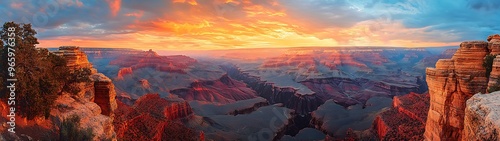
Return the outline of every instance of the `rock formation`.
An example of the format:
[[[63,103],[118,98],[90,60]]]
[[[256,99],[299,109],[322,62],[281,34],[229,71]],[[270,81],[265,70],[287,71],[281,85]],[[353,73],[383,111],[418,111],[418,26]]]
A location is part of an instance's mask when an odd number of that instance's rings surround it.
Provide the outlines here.
[[[55,108],[51,110],[49,119],[50,118],[56,127],[53,129],[57,129],[57,125],[61,124],[63,120],[73,115],[76,115],[81,118],[80,125],[82,129],[91,128],[93,129],[93,134],[95,135],[94,140],[99,140],[116,139],[114,130],[113,121],[112,117],[106,116],[101,114],[101,108],[96,103],[90,102],[84,102],[76,100],[68,95],[61,95],[55,102]]]
[[[491,71],[488,84],[488,88],[495,87],[499,87],[500,83],[500,56],[496,56],[496,57],[493,61],[492,67],[492,71]]]
[[[74,69],[89,68],[93,71],[91,72],[96,74],[97,70],[93,68],[91,63],[89,62],[86,54],[80,50],[80,48],[76,46],[61,46],[58,51],[54,51],[53,53],[55,54],[63,57],[66,58],[68,68],[69,67],[71,68],[69,69]]]
[[[465,109],[464,128],[463,140],[486,140],[491,141],[500,139],[500,105],[498,104],[500,101],[500,92],[499,91],[488,94],[477,94],[470,98],[467,102],[467,108]]]
[[[377,135],[380,140],[423,140],[423,136],[427,114],[429,107],[429,94],[421,94],[412,93],[402,96],[395,96],[393,99],[393,107],[379,114],[378,115],[373,123],[372,130]]]
[[[156,70],[165,72],[186,73],[184,69],[186,69],[193,64],[197,62],[195,59],[185,56],[181,55],[171,56],[160,56],[155,52],[151,50],[136,54],[129,54],[123,55],[114,60],[109,63],[111,65],[117,65],[121,67],[127,68],[131,68],[131,70],[136,70],[142,68],[152,68]]]
[[[192,83],[190,87],[186,88],[176,89],[171,91],[172,94],[175,94],[184,99],[189,101],[194,100],[213,102],[222,103],[230,103],[241,100],[249,99],[257,97],[256,93],[253,89],[248,88],[246,84],[240,81],[235,80],[231,78],[227,75],[223,75],[222,77],[217,80],[209,81],[211,80],[203,81],[197,81]]]
[[[51,120],[57,125],[61,123],[65,119],[70,116],[75,115],[79,116],[81,119],[80,124],[82,128],[92,128],[95,136],[94,140],[99,140],[116,139],[113,123],[114,111],[117,107],[116,100],[115,101],[116,94],[113,83],[109,78],[102,74],[97,72],[88,61],[86,54],[81,51],[77,46],[61,46],[58,51],[53,52],[63,57],[67,60],[67,64],[70,69],[76,69],[87,68],[93,71],[90,77],[91,83],[85,83],[85,82],[78,84],[81,91],[75,96],[69,96],[69,94],[64,94],[58,97],[55,103],[56,108],[51,110]]]
[[[125,79],[123,77],[125,76],[133,73],[133,71],[131,67],[126,67],[122,68],[118,71],[117,77],[116,79],[121,80]]]
[[[116,98],[116,93],[114,89],[114,86],[111,80],[107,77],[100,73],[91,76],[91,79],[94,83],[94,96],[95,94],[94,101],[95,103],[100,106],[102,112],[101,114],[113,117],[113,112],[117,107],[116,101],[115,96]]]
[[[440,59],[436,64],[436,68],[426,68],[427,82],[429,87],[430,101],[430,106],[424,135],[427,140],[461,140],[464,126],[464,113],[466,105],[466,100],[478,92],[485,93],[488,83],[488,79],[486,76],[486,70],[482,65],[484,57],[489,54],[491,47],[488,42],[482,41],[471,41],[467,42],[462,42],[460,47],[451,59]],[[493,37],[487,40],[493,40]]]
[[[192,129],[186,127],[180,123],[178,119],[183,119],[191,117],[193,114],[191,107],[186,101],[173,101],[162,98],[157,94],[147,94],[138,99],[135,104],[131,107],[118,101],[118,108],[115,112],[116,117],[114,123],[116,130],[117,136],[119,139],[130,140],[158,140],[169,139],[174,140],[178,139],[189,140],[200,137],[204,133],[200,133],[200,136],[196,135],[197,133]],[[170,136],[175,136],[179,138],[170,138]]]

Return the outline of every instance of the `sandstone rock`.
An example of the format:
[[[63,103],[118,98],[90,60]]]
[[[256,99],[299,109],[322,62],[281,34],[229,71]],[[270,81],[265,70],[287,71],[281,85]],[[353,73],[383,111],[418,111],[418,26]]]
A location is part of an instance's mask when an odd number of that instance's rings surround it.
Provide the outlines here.
[[[500,103],[500,92],[494,92],[489,94],[477,94],[470,98],[467,102],[467,106],[465,110],[464,127],[463,140],[491,140],[491,141],[500,139],[500,105],[497,103]]]
[[[169,91],[173,94],[177,95],[182,98],[189,101],[194,100],[213,102],[222,103],[232,103],[236,101],[250,99],[257,97],[256,92],[250,88],[248,88],[246,84],[240,81],[235,80],[231,78],[227,75],[223,75],[222,77],[217,80],[213,80],[199,81],[193,82],[190,87],[186,88],[176,89]]]
[[[189,104],[185,101],[169,101],[165,99],[161,98],[160,98],[158,94],[148,94],[143,96],[137,100],[134,106],[136,110],[142,113],[148,113],[154,116],[155,116],[169,120],[175,120],[180,118],[184,118],[192,115],[193,113],[191,108]]]
[[[61,46],[58,51],[54,51],[55,54],[63,57],[66,58],[67,62],[67,66],[71,69],[76,69],[87,68],[91,69],[92,73],[96,73],[98,71],[97,70],[93,68],[91,63],[88,61],[87,56],[87,55],[78,48],[80,47],[74,46]]]
[[[483,58],[490,53],[488,47],[488,43],[483,41],[471,41],[461,43],[460,47],[452,58],[453,59],[440,59],[436,64],[436,68],[427,68],[426,72],[427,76],[426,78],[429,87],[430,99],[430,107],[426,124],[425,137],[428,140],[460,140],[463,127],[463,121],[465,105],[466,100],[476,93],[481,92],[485,92],[487,86],[488,80],[485,75],[485,70],[482,66]]]
[[[493,34],[495,35],[491,35],[487,37],[487,41],[489,42],[493,42],[500,41],[500,35],[498,34]]]
[[[402,96],[395,96],[393,99],[393,107],[379,114],[378,115],[373,123],[372,130],[378,137],[381,140],[422,140],[425,127],[425,122],[427,117],[427,113],[429,108],[429,93],[423,94],[412,93]]]
[[[111,79],[110,79],[101,73],[97,73],[90,76],[92,81],[94,82],[94,86],[95,94],[94,102],[101,108],[102,112],[103,115],[107,115],[108,116],[113,117],[114,110],[117,108],[116,99],[116,94],[113,83],[112,83]]]
[[[118,71],[117,77],[116,79],[121,80],[125,79],[123,77],[125,76],[133,73],[133,71],[131,67],[126,67],[122,68]]]
[[[55,102],[55,108],[51,110],[49,118],[53,121],[55,128],[56,128],[61,124],[63,120],[73,115],[76,115],[81,118],[80,123],[81,128],[84,129],[88,128],[92,128],[95,136],[93,140],[103,140],[112,139],[110,140],[116,139],[114,129],[113,123],[113,119],[107,116],[101,114],[101,109],[96,103],[90,102],[81,102],[74,99],[68,95],[65,94],[60,96]]]
[[[488,84],[488,88],[496,86],[498,86],[500,81],[500,56],[496,56],[496,57],[493,61],[492,67],[492,71],[491,71]]]
[[[191,108],[187,102],[183,101],[173,101],[161,98],[160,98],[158,94],[147,94],[137,100],[134,106],[129,106],[118,100],[118,109],[114,111],[116,116],[113,124],[114,124],[116,128],[117,137],[124,140],[197,140],[205,137],[203,131],[198,137],[196,132],[192,129],[186,127],[178,120],[188,118],[193,115]],[[170,138],[173,136],[177,138]]]
[[[123,55],[114,60],[110,62],[110,65],[117,65],[121,67],[127,68],[131,68],[133,70],[137,70],[143,68],[152,68],[159,71],[166,72],[171,72],[185,74],[185,69],[186,69],[193,64],[197,62],[195,59],[185,56],[181,55],[169,56],[160,56],[155,52],[151,50],[143,52],[136,54],[129,54]]]

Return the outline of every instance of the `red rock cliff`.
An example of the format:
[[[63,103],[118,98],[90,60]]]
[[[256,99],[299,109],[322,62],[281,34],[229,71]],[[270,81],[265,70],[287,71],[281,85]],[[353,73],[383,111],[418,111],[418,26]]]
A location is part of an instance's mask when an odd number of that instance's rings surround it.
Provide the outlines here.
[[[67,66],[71,69],[89,68],[90,69],[92,70],[92,73],[96,73],[98,71],[97,70],[93,68],[92,64],[88,61],[87,56],[83,51],[82,52],[78,46],[61,46],[58,51],[54,51],[53,53],[57,55],[61,56],[65,58],[67,62]]]
[[[439,141],[440,140],[459,140],[462,138],[465,104],[466,100],[478,92],[485,92],[488,83],[488,79],[485,75],[485,70],[482,66],[483,58],[490,53],[488,42],[482,41],[461,42],[460,47],[451,59],[440,59],[436,64],[436,68],[427,68],[426,71],[427,78],[426,79],[429,87],[430,101],[430,108],[428,114],[424,135],[427,140]]]
[[[123,102],[118,101],[118,108],[115,112],[116,117],[114,122],[115,130],[119,139],[126,140],[189,140],[197,140],[203,136],[203,132],[199,135],[192,129],[186,127],[177,119],[186,119],[193,115],[190,105],[184,101],[173,101],[162,98],[157,94],[147,94],[138,99],[132,107],[122,103]]]
[[[393,102],[393,107],[379,114],[373,123],[372,131],[378,136],[380,140],[422,140],[425,126],[425,121],[427,117],[427,112],[429,108],[429,94],[421,94],[412,93],[402,96],[395,96]]]

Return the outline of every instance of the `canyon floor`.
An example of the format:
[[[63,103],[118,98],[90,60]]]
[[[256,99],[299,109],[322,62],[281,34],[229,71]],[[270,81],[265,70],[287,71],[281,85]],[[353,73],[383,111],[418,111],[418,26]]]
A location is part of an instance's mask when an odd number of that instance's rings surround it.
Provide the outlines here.
[[[80,49],[87,54],[89,60],[98,71],[109,77],[113,82],[119,102],[118,108],[132,109],[140,107],[137,102],[156,98],[142,98],[155,93],[159,98],[176,103],[186,103],[168,107],[171,113],[165,113],[163,117],[175,116],[172,120],[196,132],[202,132],[204,139],[223,140],[296,140],[366,138],[381,138],[381,133],[374,132],[373,126],[382,119],[389,120],[384,114],[390,112],[394,96],[402,96],[412,93],[421,94],[427,92],[427,85],[425,81],[425,68],[434,66],[438,59],[450,58],[456,50],[452,47],[432,48],[417,48],[411,49],[401,48],[360,47],[338,48],[309,48],[259,49],[179,52],[155,51],[143,51],[127,49],[84,48]],[[147,118],[136,112],[133,116],[157,124],[159,118]],[[135,122],[123,117],[123,122],[128,122],[135,126]],[[147,130],[154,130],[158,127],[151,127]]]

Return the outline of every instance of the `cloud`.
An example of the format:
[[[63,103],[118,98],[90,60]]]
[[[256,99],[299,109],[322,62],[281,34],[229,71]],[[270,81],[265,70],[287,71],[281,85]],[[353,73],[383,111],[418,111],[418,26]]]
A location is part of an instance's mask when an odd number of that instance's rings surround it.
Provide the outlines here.
[[[112,16],[116,16],[118,13],[120,9],[121,4],[121,0],[106,0],[106,1],[108,4],[111,11]]]
[[[57,44],[71,43],[84,46],[148,48],[179,49],[214,49],[237,48],[302,46],[370,45],[383,46],[422,46],[453,45],[464,40],[484,40],[486,36],[500,31],[498,24],[500,18],[498,14],[500,3],[494,0],[476,1],[471,0],[445,1],[403,0],[375,0],[359,1],[337,0],[152,0],[147,2],[132,0],[91,0],[87,1],[73,0],[58,0],[46,1],[21,0],[17,1],[0,1],[0,14],[7,15],[0,22],[11,21],[32,23],[36,29],[42,46],[58,46]]]

